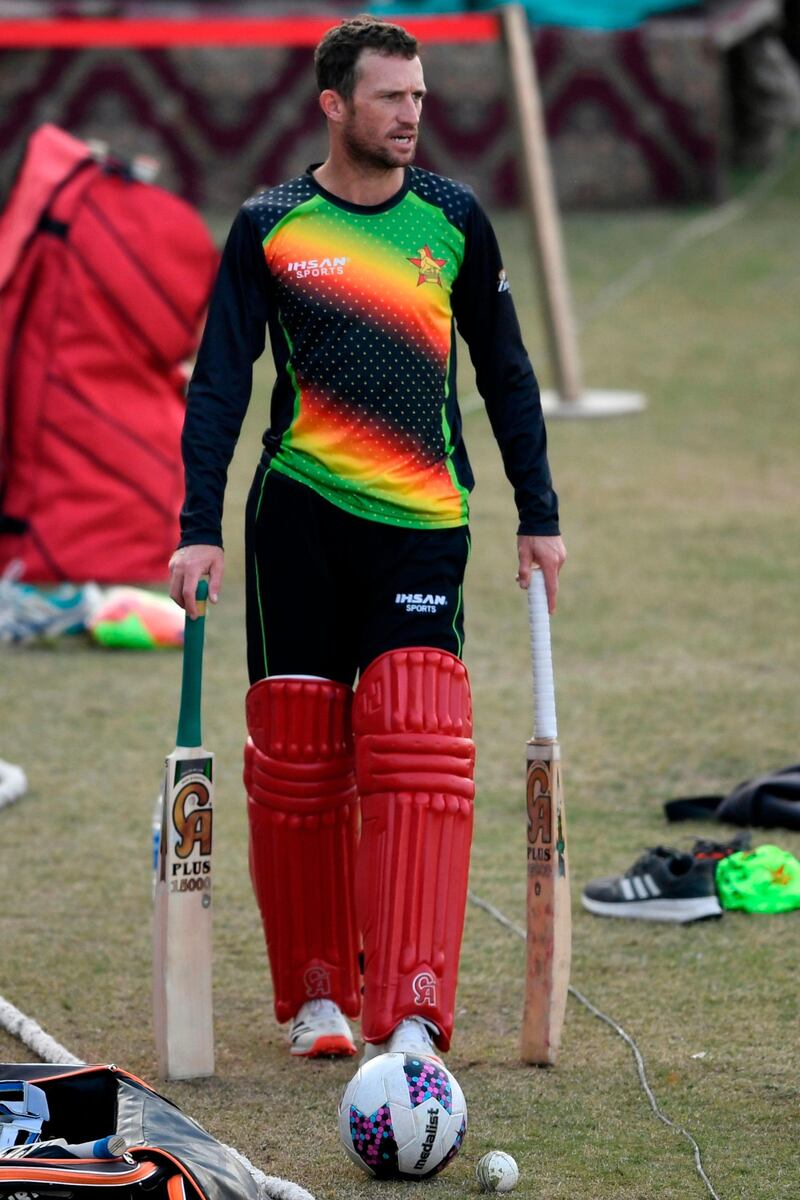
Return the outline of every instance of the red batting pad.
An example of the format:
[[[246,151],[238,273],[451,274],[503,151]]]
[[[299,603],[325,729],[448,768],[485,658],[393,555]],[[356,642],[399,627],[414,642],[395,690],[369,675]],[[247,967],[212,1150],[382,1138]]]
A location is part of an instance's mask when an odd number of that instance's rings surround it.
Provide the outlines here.
[[[358,801],[355,784],[350,723],[352,695],[350,687],[329,681],[268,677],[249,688],[245,706],[250,737],[245,748],[244,780],[248,796],[251,877],[263,921],[273,981],[275,1013],[279,1022],[289,1021],[307,1000],[320,997],[334,1000],[347,1015],[357,1017],[360,1007],[359,941],[354,900],[354,875],[358,828]]]
[[[447,1051],[452,1035],[459,955],[465,913],[474,801],[474,750],[469,679],[463,662],[447,652],[428,648],[393,650],[375,660],[361,678],[356,695],[354,718],[357,782],[362,805],[362,828],[357,871],[357,900],[364,942],[365,967],[362,1031],[366,1041],[384,1042],[403,1017],[416,1015],[433,1021],[439,1029],[438,1046]]]

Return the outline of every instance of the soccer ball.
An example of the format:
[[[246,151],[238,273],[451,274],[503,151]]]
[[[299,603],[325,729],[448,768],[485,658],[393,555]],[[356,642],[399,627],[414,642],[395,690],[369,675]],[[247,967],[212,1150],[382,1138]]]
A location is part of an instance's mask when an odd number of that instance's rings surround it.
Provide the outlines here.
[[[379,1179],[419,1180],[443,1170],[460,1149],[466,1132],[467,1110],[463,1093],[455,1077],[440,1063],[432,1059],[408,1053],[385,1053],[361,1066],[345,1090],[339,1106],[339,1130],[342,1143],[349,1157],[368,1174]]]

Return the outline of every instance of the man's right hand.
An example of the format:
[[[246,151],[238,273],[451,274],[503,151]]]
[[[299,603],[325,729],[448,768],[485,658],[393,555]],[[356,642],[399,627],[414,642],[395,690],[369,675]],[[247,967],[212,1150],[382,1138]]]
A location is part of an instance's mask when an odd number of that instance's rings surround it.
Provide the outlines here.
[[[197,617],[196,594],[199,579],[204,576],[208,576],[209,590],[209,599],[213,604],[218,601],[224,570],[224,552],[221,547],[209,545],[189,545],[176,550],[170,560],[169,567],[171,579],[170,588],[170,596],[192,619]]]

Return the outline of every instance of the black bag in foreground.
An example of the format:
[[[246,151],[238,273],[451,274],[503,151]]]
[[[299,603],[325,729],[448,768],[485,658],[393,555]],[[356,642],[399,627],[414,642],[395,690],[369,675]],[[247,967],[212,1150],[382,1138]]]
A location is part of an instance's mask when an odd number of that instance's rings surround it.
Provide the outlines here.
[[[38,1085],[46,1094],[50,1115],[42,1130],[42,1139],[63,1138],[69,1143],[81,1143],[116,1133],[123,1136],[129,1148],[125,1157],[116,1160],[33,1157],[0,1159],[0,1197],[55,1197],[79,1200],[99,1199],[104,1190],[120,1200],[251,1200],[258,1200],[259,1187],[243,1163],[192,1119],[138,1078],[112,1065],[72,1066],[16,1063],[0,1065],[0,1080],[21,1080]]]
[[[796,831],[800,830],[800,763],[740,784],[728,796],[712,795],[681,798],[666,802],[664,806],[665,814],[669,821],[712,818],[732,825],[766,828],[780,827]]]

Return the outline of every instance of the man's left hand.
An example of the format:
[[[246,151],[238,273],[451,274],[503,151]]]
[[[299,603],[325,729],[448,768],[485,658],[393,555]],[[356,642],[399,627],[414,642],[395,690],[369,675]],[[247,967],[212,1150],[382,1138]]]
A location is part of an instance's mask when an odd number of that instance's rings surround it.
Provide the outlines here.
[[[557,598],[559,573],[567,557],[565,546],[560,536],[518,535],[517,540],[519,566],[516,580],[521,588],[527,589],[534,564],[542,570],[544,578],[550,614],[555,612]]]

